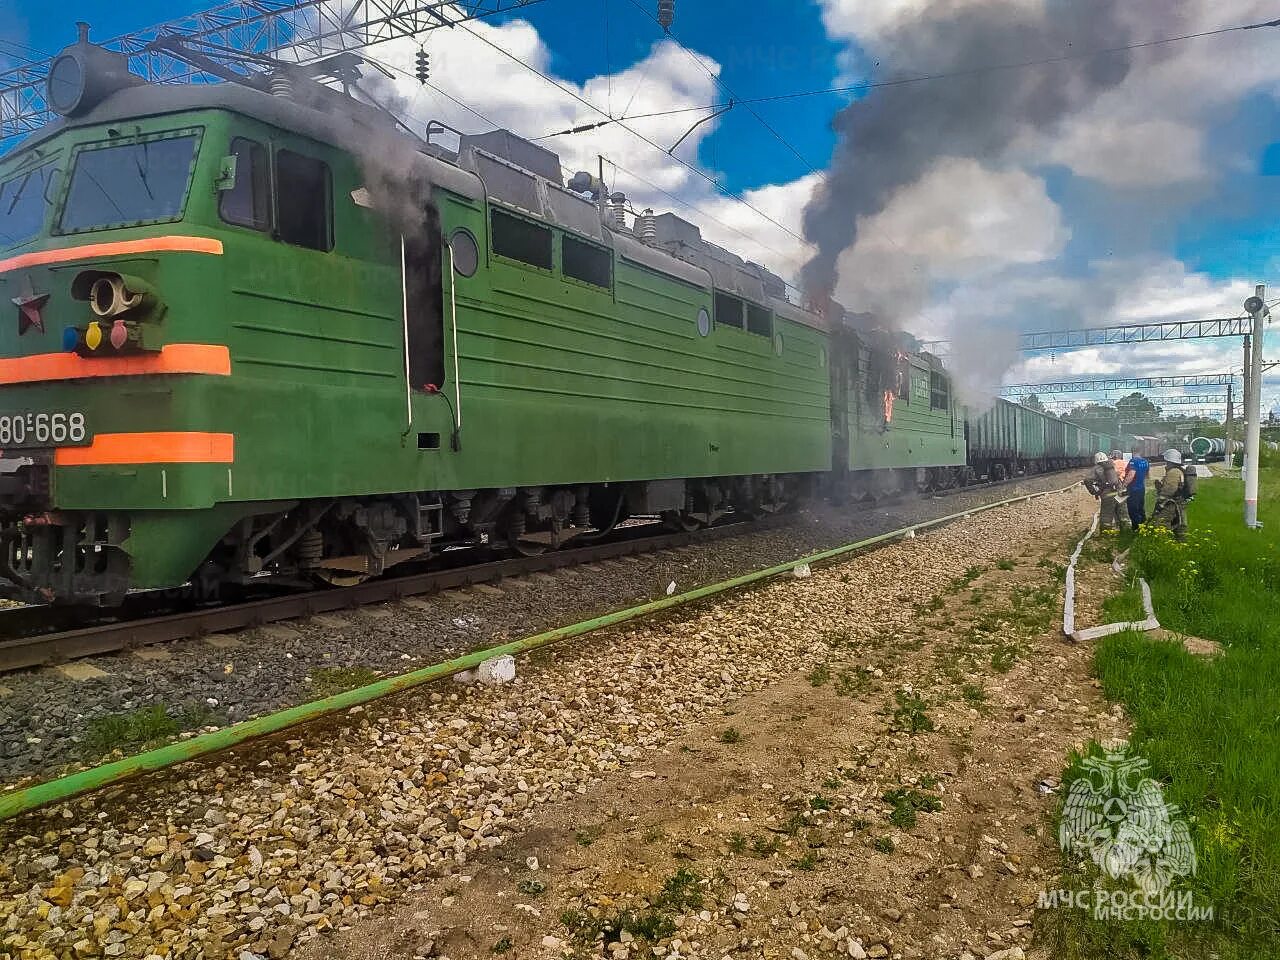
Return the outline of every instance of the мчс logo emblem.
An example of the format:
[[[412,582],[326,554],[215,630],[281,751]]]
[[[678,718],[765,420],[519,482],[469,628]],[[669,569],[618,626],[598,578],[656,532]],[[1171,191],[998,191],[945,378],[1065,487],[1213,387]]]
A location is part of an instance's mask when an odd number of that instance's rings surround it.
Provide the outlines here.
[[[1161,786],[1145,774],[1149,766],[1147,760],[1128,754],[1126,745],[1106,751],[1103,757],[1088,757],[1080,764],[1088,774],[1072,782],[1066,797],[1059,827],[1059,842],[1064,851],[1086,852],[1102,872],[1113,880],[1129,879],[1145,895],[1162,893],[1175,879],[1196,873],[1196,854],[1186,822],[1178,818],[1179,807],[1165,803]]]

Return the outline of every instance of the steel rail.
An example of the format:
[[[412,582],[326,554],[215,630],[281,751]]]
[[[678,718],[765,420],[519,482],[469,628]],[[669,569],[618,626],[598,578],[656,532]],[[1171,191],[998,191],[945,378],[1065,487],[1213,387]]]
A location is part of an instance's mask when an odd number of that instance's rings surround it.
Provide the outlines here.
[[[774,524],[759,522],[750,524],[734,523],[699,531],[637,537],[527,557],[520,557],[371,581],[349,587],[316,590],[224,606],[104,624],[27,637],[0,643],[0,673],[211,634],[256,627],[270,623],[396,600],[572,566],[684,546],[730,536],[742,531],[768,529]],[[58,608],[17,608],[0,616],[0,626],[10,617],[27,619],[33,615],[25,611]]]
[[[428,594],[599,561],[670,549],[774,528],[787,519],[782,515],[755,522],[737,522],[698,531],[634,537],[544,554],[422,572],[406,576],[375,580],[350,587],[332,588],[157,616],[146,616],[140,598],[121,620],[71,628],[67,621],[84,615],[73,608],[30,606],[0,610],[0,652],[0,674],[151,645],[262,626],[266,624]],[[1025,482],[1046,473],[951,488],[922,495],[938,498]],[[877,502],[881,506],[913,502],[910,496]],[[54,625],[56,632],[38,630],[45,619]]]
[[[559,642],[766,581],[805,565],[810,566],[861,552],[902,537],[991,510],[1070,491],[1079,485],[1075,483],[1063,488],[1018,496],[926,521],[682,593],[481,650],[444,662],[271,714],[50,781],[0,795],[0,822],[45,806],[113,786],[146,773],[158,771],[220,751],[469,670],[494,657],[523,654]]]

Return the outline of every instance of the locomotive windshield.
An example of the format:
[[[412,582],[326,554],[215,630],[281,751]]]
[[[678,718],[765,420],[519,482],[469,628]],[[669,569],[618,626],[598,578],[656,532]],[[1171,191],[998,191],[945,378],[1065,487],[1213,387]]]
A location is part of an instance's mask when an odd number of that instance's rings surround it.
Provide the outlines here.
[[[48,202],[47,197],[57,173],[54,164],[48,163],[16,175],[0,183],[0,247],[16,246],[37,236],[44,226]]]
[[[198,135],[194,133],[139,138],[129,142],[87,147],[79,151],[75,159],[65,206],[60,221],[60,232],[71,233],[149,223],[176,221],[182,218],[195,161]]]

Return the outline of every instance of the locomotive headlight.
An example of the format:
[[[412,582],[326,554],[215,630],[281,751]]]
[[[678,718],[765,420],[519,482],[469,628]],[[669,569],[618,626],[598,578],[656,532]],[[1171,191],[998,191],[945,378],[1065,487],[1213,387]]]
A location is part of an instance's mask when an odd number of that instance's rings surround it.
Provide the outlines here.
[[[123,278],[115,275],[106,275],[94,281],[89,290],[89,301],[91,308],[96,315],[105,318],[114,317],[131,310],[141,304],[144,294],[130,289]]]
[[[74,299],[88,302],[93,314],[104,319],[112,319],[137,309],[155,305],[157,299],[153,289],[148,282],[138,277],[96,270],[87,270],[76,276],[72,283],[71,292]]]

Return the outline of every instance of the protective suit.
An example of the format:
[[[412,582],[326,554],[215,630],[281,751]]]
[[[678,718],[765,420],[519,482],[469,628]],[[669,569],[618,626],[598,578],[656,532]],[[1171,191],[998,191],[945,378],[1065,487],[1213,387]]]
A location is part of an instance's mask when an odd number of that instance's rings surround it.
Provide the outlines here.
[[[1119,530],[1124,529],[1127,517],[1125,509],[1126,499],[1123,493],[1123,486],[1112,460],[1104,453],[1099,452],[1095,456],[1094,468],[1091,475],[1085,482],[1086,487],[1100,502],[1100,525],[1102,530]]]
[[[1163,478],[1157,482],[1157,497],[1152,522],[1168,527],[1179,541],[1184,540],[1188,529],[1185,506],[1188,495],[1187,481],[1180,452],[1171,449],[1165,452],[1166,469]]]

